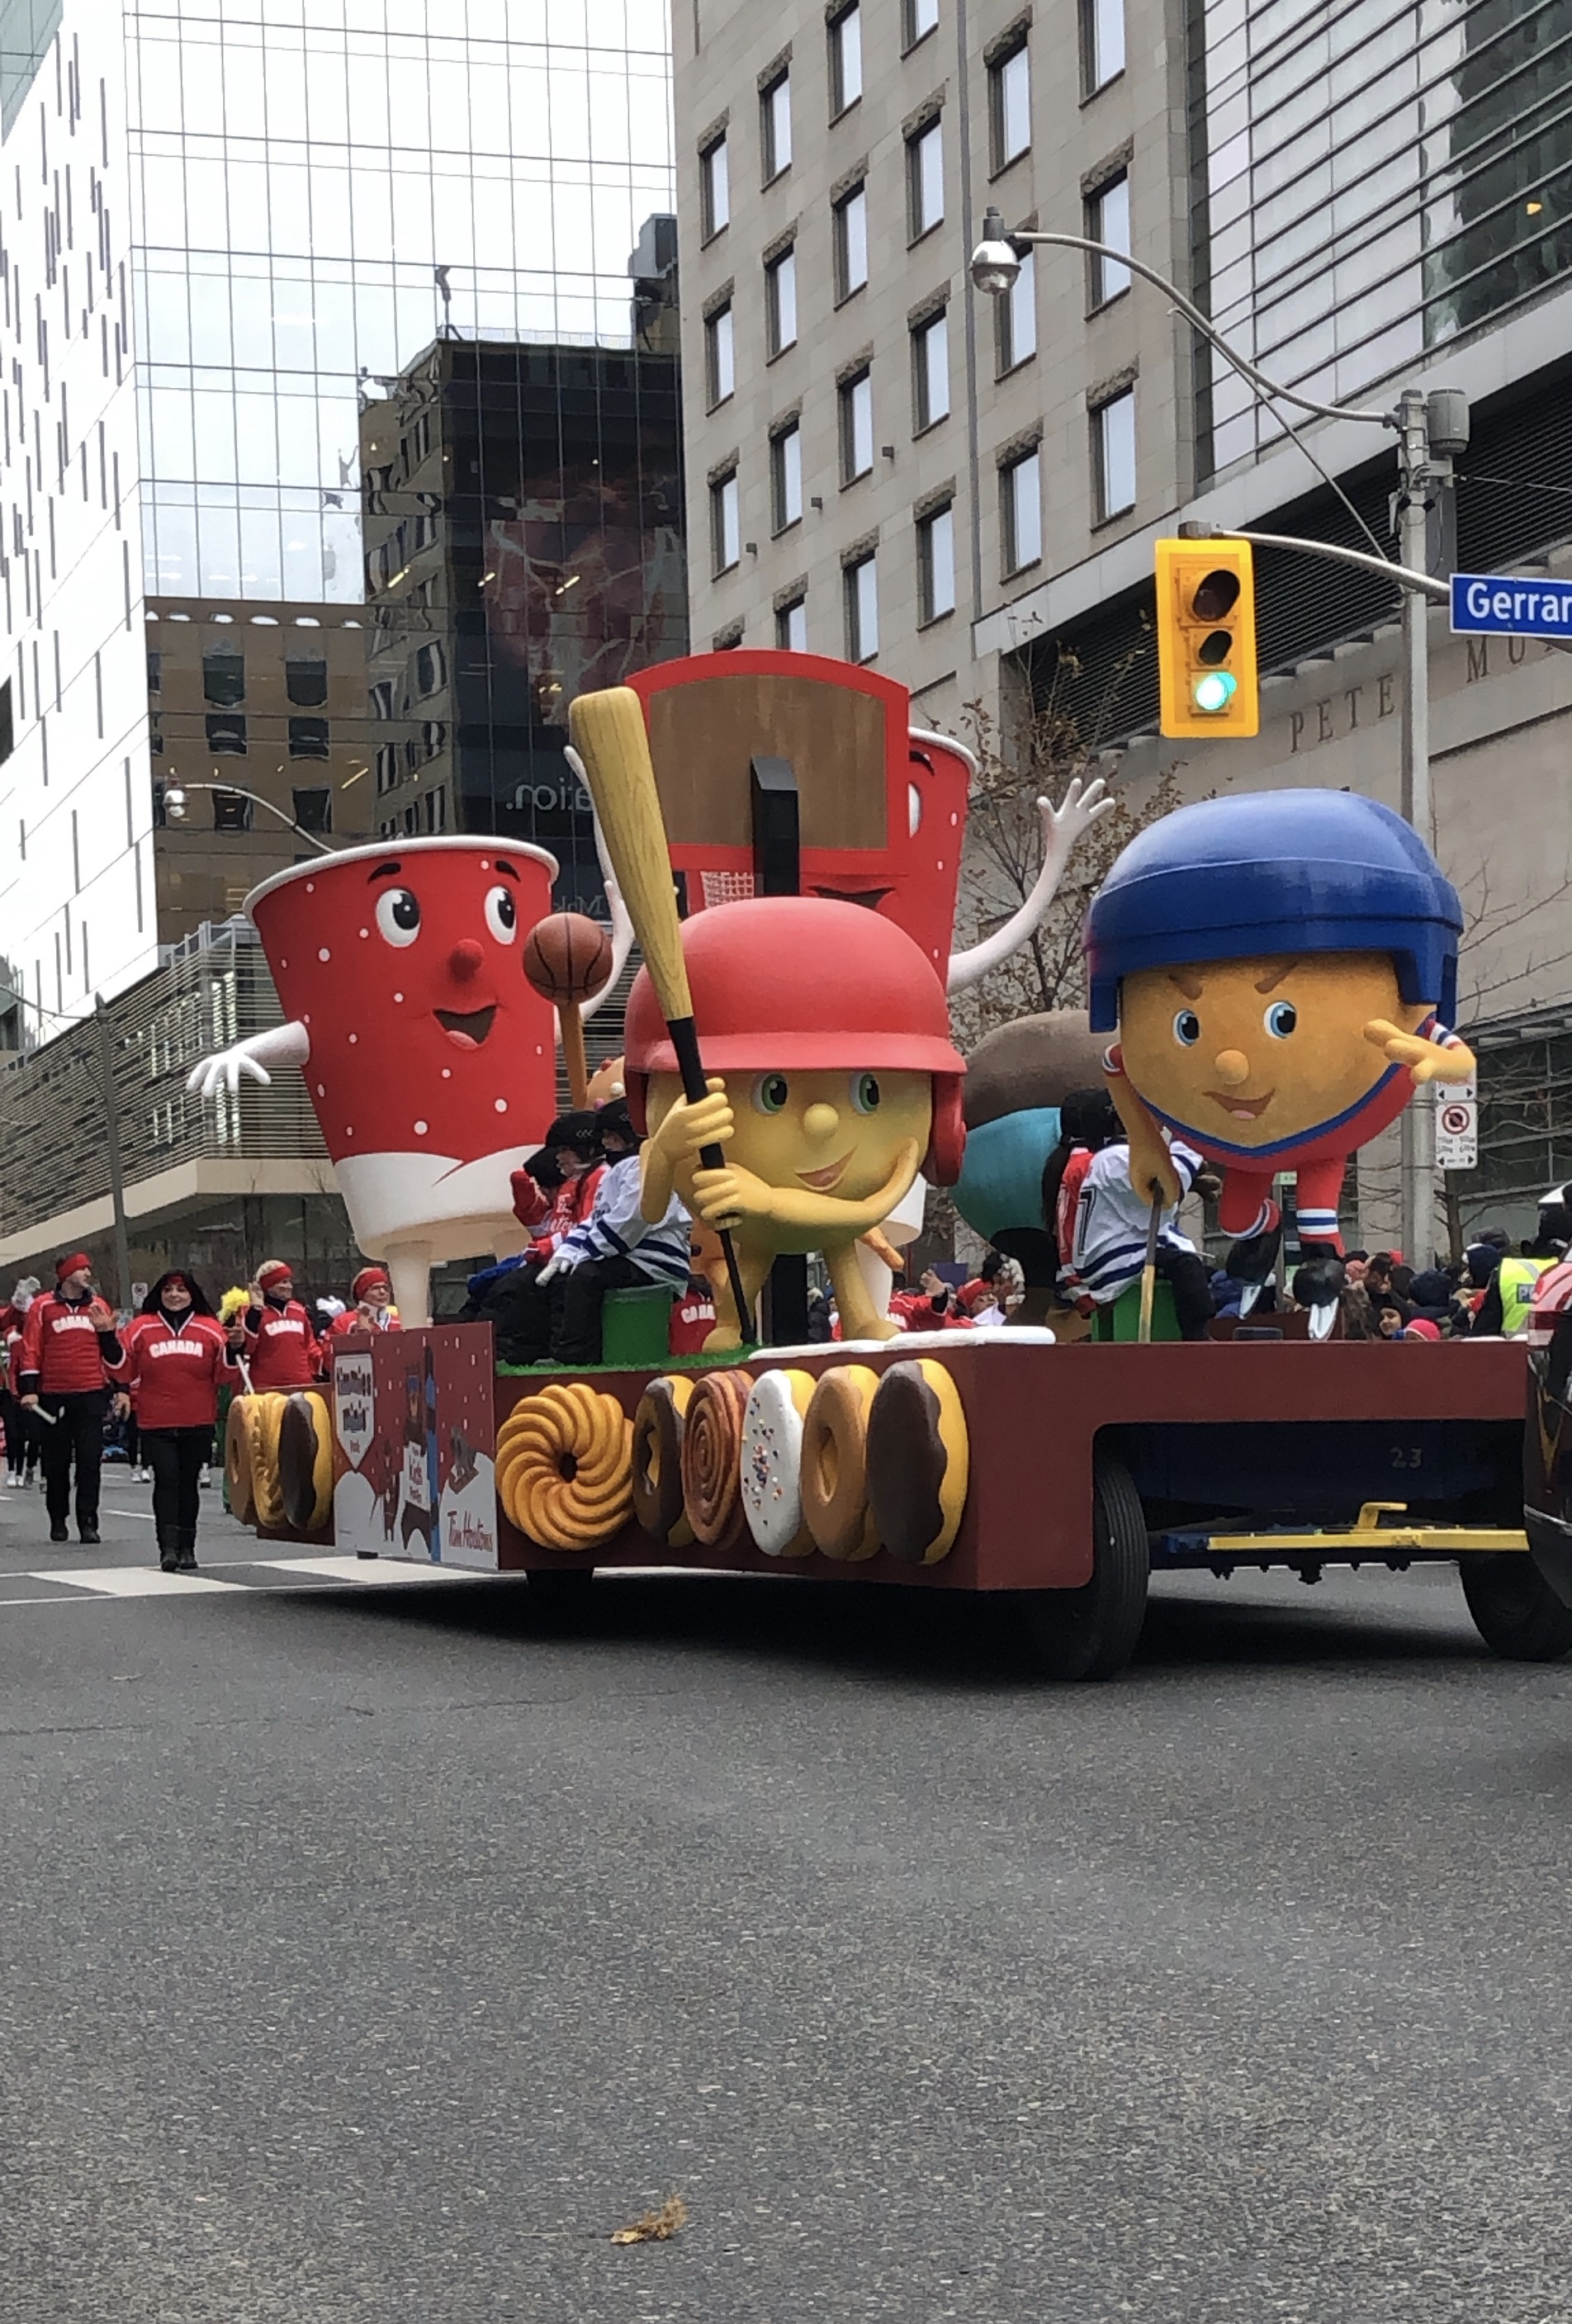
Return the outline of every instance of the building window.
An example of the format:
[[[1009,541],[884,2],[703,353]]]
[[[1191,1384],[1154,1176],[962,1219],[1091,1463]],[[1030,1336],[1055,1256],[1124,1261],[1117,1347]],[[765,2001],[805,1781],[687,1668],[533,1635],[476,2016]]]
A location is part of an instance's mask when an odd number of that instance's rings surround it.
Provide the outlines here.
[[[711,410],[732,396],[735,390],[735,359],[733,310],[729,302],[714,311],[706,320],[706,372],[707,401]]]
[[[447,722],[440,720],[422,721],[421,737],[422,759],[428,761],[440,753],[447,746]]]
[[[1031,143],[1030,75],[1028,49],[1025,41],[992,64],[989,74],[990,124],[993,170],[997,173],[1029,150]]]
[[[213,807],[213,826],[216,832],[245,832],[252,828],[252,802],[241,794],[216,789],[211,795]]]
[[[327,718],[309,717],[291,717],[288,723],[289,755],[292,758],[327,759],[329,755],[329,726]]]
[[[878,651],[876,555],[870,554],[847,566],[843,572],[847,659],[859,663],[873,659]]]
[[[150,650],[147,654],[147,682],[150,694],[159,694],[162,690],[162,651]]]
[[[926,624],[954,612],[955,603],[953,508],[948,503],[921,518],[917,527],[920,622]]]
[[[803,652],[808,650],[806,604],[805,598],[800,597],[776,609],[775,623],[776,643],[781,650]]]
[[[442,645],[437,641],[419,647],[415,654],[413,664],[414,690],[418,697],[427,696],[441,689],[447,683],[446,656]]]
[[[205,722],[208,749],[216,755],[246,755],[246,721],[243,715],[230,714],[222,715],[208,715]]]
[[[286,662],[286,689],[289,702],[301,707],[314,707],[325,705],[328,698],[328,667],[325,659],[287,658]]]
[[[379,795],[394,787],[399,779],[397,745],[390,742],[377,745],[375,753],[375,784]]]
[[[743,644],[745,625],[738,620],[714,634],[711,640],[711,650],[716,652],[738,650]]]
[[[942,310],[914,327],[911,332],[914,432],[920,433],[948,415],[950,407],[947,311]]]
[[[1128,254],[1132,245],[1128,172],[1123,172],[1102,184],[1086,202],[1086,229],[1088,238]],[[1098,308],[1126,292],[1131,283],[1130,271],[1113,259],[1093,254],[1090,263],[1093,308]]]
[[[908,206],[910,240],[916,241],[938,226],[944,216],[942,119],[936,117],[907,142]]]
[[[872,471],[874,453],[874,427],[871,374],[866,368],[841,383],[838,392],[841,475],[843,484],[848,484]]]
[[[150,756],[156,758],[165,755],[165,742],[162,728],[156,724],[150,724]]]
[[[867,232],[865,188],[860,183],[836,204],[832,217],[836,299],[838,304],[863,288],[868,280]]]
[[[1040,465],[1039,451],[1035,448],[1003,466],[1000,471],[1003,562],[1004,574],[1013,575],[1039,561],[1041,554]]]
[[[737,565],[740,556],[739,484],[735,470],[710,484],[712,573],[717,576]]]
[[[1084,94],[1090,97],[1124,71],[1125,63],[1125,37],[1124,0],[1079,0],[1081,64]]]
[[[771,438],[772,512],[773,531],[778,533],[799,521],[802,514],[800,428],[795,420]]]
[[[860,100],[863,86],[860,8],[855,0],[831,22],[828,30],[830,98],[832,119]]]
[[[8,678],[0,687],[0,764],[11,756],[14,747],[14,730],[12,681]]]
[[[705,148],[699,157],[701,236],[707,242],[725,229],[729,222],[729,171],[727,141],[723,134]]]
[[[902,0],[904,46],[909,49],[937,29],[939,11],[939,0]]]
[[[791,114],[790,73],[784,70],[761,94],[761,139],[763,183],[768,184],[790,166],[792,158]]]
[[[368,688],[371,715],[376,720],[391,720],[395,715],[393,680],[385,679],[373,682]]]
[[[1094,500],[1097,521],[1103,521],[1133,507],[1136,499],[1134,391],[1131,389],[1102,404],[1091,414]]]
[[[208,702],[221,707],[235,707],[245,698],[244,655],[234,650],[218,650],[203,654],[202,661],[204,696]]]
[[[786,249],[765,268],[765,293],[767,352],[772,358],[797,341],[797,299],[794,248]]]
[[[995,323],[997,344],[997,371],[1002,375],[1035,355],[1037,347],[1034,253],[1029,249],[1021,257],[1019,275],[1008,294],[995,301]]]
[[[296,788],[292,791],[293,820],[301,830],[313,833],[329,833],[332,827],[331,812],[332,793],[330,787]]]

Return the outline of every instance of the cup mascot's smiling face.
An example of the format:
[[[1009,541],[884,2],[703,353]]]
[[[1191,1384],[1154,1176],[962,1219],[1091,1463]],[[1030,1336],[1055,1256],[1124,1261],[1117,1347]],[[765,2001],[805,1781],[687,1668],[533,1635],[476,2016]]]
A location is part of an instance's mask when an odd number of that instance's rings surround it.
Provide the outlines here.
[[[932,1123],[932,1076],[927,1073],[888,1068],[876,1071],[796,1070],[724,1074],[735,1127],[726,1148],[726,1160],[772,1186],[794,1188],[841,1201],[856,1202],[870,1196],[887,1183],[903,1150],[914,1145],[920,1159],[928,1148]],[[648,1100],[651,1129],[656,1129],[681,1092],[675,1075],[656,1075]]]
[[[1345,1115],[1366,1099],[1391,1069],[1384,1055],[1364,1037],[1367,1023],[1382,1019],[1410,1031],[1425,1021],[1427,1010],[1402,1002],[1394,960],[1375,951],[1275,955],[1138,971],[1122,980],[1118,1026],[1124,1069],[1145,1102],[1168,1121],[1236,1148],[1272,1148]]]

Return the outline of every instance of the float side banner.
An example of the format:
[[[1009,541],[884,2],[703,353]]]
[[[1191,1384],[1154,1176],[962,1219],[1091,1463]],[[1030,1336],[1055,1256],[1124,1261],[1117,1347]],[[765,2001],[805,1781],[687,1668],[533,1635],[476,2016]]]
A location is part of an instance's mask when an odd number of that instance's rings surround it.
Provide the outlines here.
[[[489,1571],[498,1566],[495,1482],[494,1355],[490,1327],[466,1323],[384,1333],[333,1351],[335,1545],[341,1553],[374,1554]]]

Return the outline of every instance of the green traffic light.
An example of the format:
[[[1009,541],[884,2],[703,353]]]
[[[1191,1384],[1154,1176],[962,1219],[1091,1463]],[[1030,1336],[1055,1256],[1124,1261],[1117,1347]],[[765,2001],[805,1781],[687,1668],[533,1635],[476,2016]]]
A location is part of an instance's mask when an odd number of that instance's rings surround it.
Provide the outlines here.
[[[1237,689],[1237,678],[1227,671],[1213,670],[1197,678],[1192,685],[1192,697],[1195,709],[1201,713],[1216,715],[1225,711]]]

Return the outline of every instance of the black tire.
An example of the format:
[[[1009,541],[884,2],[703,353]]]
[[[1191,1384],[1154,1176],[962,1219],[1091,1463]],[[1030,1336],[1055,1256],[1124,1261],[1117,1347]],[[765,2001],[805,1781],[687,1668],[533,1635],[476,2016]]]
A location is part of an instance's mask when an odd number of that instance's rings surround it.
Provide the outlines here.
[[[587,1614],[594,1576],[593,1567],[583,1567],[528,1570],[528,1593],[532,1607],[540,1618],[564,1626]]]
[[[1094,1468],[1093,1576],[1086,1585],[1077,1590],[1044,1590],[1024,1593],[1024,1612],[1044,1675],[1061,1681],[1095,1682],[1112,1678],[1126,1665],[1138,1641],[1145,1617],[1150,1570],[1149,1543],[1142,1505],[1125,1466],[1111,1455],[1097,1454]]]
[[[1459,1561],[1462,1587],[1471,1617],[1484,1641],[1498,1656],[1513,1661],[1548,1663],[1560,1659],[1572,1646],[1572,1609],[1562,1603],[1528,1554],[1510,1553],[1467,1554]]]

